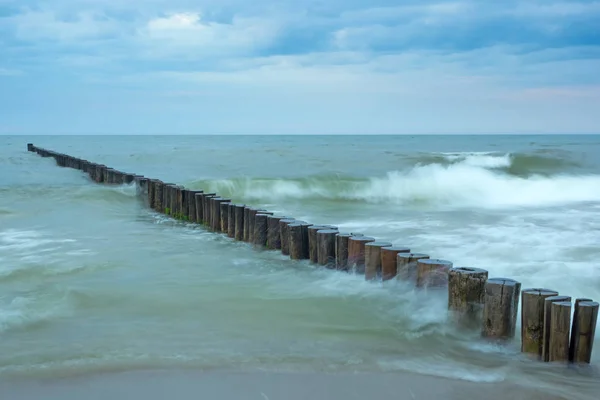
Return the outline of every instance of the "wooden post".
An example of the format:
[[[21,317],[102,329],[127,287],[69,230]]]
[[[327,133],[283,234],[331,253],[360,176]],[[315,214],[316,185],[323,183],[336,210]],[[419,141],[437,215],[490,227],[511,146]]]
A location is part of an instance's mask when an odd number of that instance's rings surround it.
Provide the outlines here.
[[[280,230],[279,221],[287,218],[280,216],[269,215],[267,219],[267,240],[266,247],[271,250],[277,250],[281,249],[281,245]]]
[[[264,248],[267,242],[268,224],[268,220],[269,214],[261,213],[257,213],[254,217],[254,226],[253,243],[255,247],[260,248]]]
[[[567,362],[569,358],[569,340],[570,332],[571,310],[572,306],[570,301],[558,301],[556,302],[551,302],[551,308],[549,346],[548,354],[549,362]]]
[[[256,214],[261,213],[273,214],[271,213],[266,212],[266,210],[257,208],[250,208],[249,211],[248,215],[249,221],[248,225],[249,229],[249,240],[248,238],[249,243],[254,243],[255,223],[255,218]]]
[[[203,220],[203,210],[202,212],[203,206],[203,192],[199,192],[194,195],[195,205],[195,209],[196,213],[195,222],[199,224],[202,224]]]
[[[228,232],[228,226],[229,208],[231,204],[230,202],[224,202],[220,204],[220,231],[227,234]]]
[[[235,205],[235,234],[234,236],[235,240],[240,241],[244,240],[244,214],[246,206],[244,205]]]
[[[296,260],[307,259],[309,258],[308,239],[308,228],[311,224],[301,221],[297,221],[288,225],[289,235],[289,244],[290,258]]]
[[[221,218],[221,209],[220,205],[225,202],[229,202],[232,200],[219,197],[211,198],[212,208],[212,224],[211,229],[216,232],[221,232],[222,223]]]
[[[420,259],[417,263],[417,279],[416,286],[421,288],[426,287],[443,287],[447,285],[448,279],[448,273],[453,265],[451,261],[436,259]]]
[[[534,288],[522,290],[522,297],[521,330],[521,352],[532,354],[541,359],[543,346],[543,335],[545,299],[554,296],[558,296],[558,292],[546,289]]]
[[[155,184],[155,198],[154,209],[155,211],[164,212],[163,199],[164,183],[161,181],[157,181]]]
[[[188,193],[188,217],[190,221],[190,222],[197,223],[199,222],[198,218],[197,205],[198,205],[197,200],[197,195],[204,192],[201,190],[190,190]]]
[[[571,297],[567,296],[562,296],[553,296],[545,298],[544,303],[544,320],[542,342],[542,360],[546,362],[550,361],[549,353],[550,347],[550,338],[552,322],[551,323],[552,315],[552,310],[551,312],[552,303],[559,302],[571,302]]]
[[[228,217],[227,236],[231,238],[235,238],[235,212],[237,205],[233,204],[230,204],[228,208]]]
[[[335,251],[336,237],[338,233],[338,229],[326,229],[317,231],[318,253],[318,264],[330,268],[335,268]]]
[[[27,151],[32,152],[34,151],[34,145],[32,143],[28,143],[27,146]]]
[[[467,326],[474,326],[481,327],[481,321],[485,295],[485,286],[488,276],[488,271],[477,268],[471,268],[459,267],[450,269],[448,273],[448,308],[456,321],[460,324]]]
[[[292,218],[284,218],[279,221],[280,240],[281,252],[284,255],[290,255],[289,248],[289,224],[296,222],[296,220]]]
[[[573,324],[571,335],[572,338],[569,353],[569,361],[579,364],[589,364],[591,361],[599,308],[599,303],[586,299],[578,299],[576,300]]]
[[[249,214],[252,207],[248,206],[245,206],[244,211],[243,224],[243,240],[244,242],[248,242],[250,238],[250,218]]]
[[[329,225],[313,225],[308,228],[308,236],[309,258],[310,262],[315,264],[318,263],[318,250],[317,231],[325,229],[337,229],[336,227]]]
[[[491,278],[486,281],[485,286],[482,331],[482,337],[491,339],[504,340],[513,338],[515,334],[517,317],[521,287],[521,283],[511,279],[503,278]]]
[[[214,193],[208,193],[210,194],[205,194],[203,197],[203,221],[204,225],[210,228],[212,217],[210,203],[210,199],[214,197],[219,197]]]
[[[348,240],[348,269],[358,274],[365,274],[365,245],[371,242],[375,242],[375,238],[366,236],[351,236]]]
[[[388,248],[392,247],[392,243],[386,242],[374,241],[376,242],[365,243],[365,280],[373,280],[377,279],[381,277],[382,264],[381,263],[381,252],[382,248]]]
[[[348,271],[348,260],[349,242],[349,238],[355,236],[357,237],[364,236],[363,234],[343,233],[339,233],[336,238],[335,251],[335,256],[336,260],[335,267],[338,270]]]
[[[418,261],[424,259],[428,259],[431,257],[429,255],[421,253],[399,253],[397,256],[397,277],[399,280],[403,280],[417,283],[416,282],[417,278],[417,269]]]
[[[410,249],[408,247],[396,246],[389,247],[385,247],[381,248],[381,275],[383,282],[394,278],[397,274],[397,255],[400,253],[410,253]]]

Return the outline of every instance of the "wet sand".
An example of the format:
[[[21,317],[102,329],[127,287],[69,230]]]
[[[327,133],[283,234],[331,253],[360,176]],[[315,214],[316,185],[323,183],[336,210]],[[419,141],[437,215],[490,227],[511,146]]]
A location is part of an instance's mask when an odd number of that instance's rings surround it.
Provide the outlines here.
[[[405,373],[400,374],[386,373],[364,373],[350,374],[241,372],[209,372],[182,370],[142,371],[100,374],[56,379],[0,379],[0,399],[21,400],[41,399],[46,400],[103,400],[107,399],[116,400],[142,399],[146,400],[181,399],[264,400],[351,400],[366,399],[375,400],[454,399],[521,400],[569,400],[575,397],[554,395],[538,389],[526,388],[507,383],[477,383]]]

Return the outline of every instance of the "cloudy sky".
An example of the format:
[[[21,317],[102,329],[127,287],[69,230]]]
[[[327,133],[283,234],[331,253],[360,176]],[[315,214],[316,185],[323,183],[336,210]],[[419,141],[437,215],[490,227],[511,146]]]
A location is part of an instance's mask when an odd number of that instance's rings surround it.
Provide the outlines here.
[[[383,133],[600,133],[600,1],[510,0],[151,0],[0,0],[0,134],[66,133],[129,134],[260,133]]]

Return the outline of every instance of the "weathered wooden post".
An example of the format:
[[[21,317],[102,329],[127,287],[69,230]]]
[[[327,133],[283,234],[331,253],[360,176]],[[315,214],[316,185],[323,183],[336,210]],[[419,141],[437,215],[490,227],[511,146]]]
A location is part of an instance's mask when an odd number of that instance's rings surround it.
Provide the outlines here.
[[[376,242],[365,243],[365,280],[374,280],[381,277],[382,264],[381,263],[381,252],[382,248],[387,248],[392,247],[392,242],[374,241]]]
[[[460,324],[466,326],[481,326],[482,312],[485,296],[485,287],[488,277],[488,271],[477,268],[456,267],[449,270],[448,275],[448,309],[456,321]]]
[[[227,236],[231,238],[235,238],[235,212],[237,205],[235,204],[230,204],[228,208],[228,217]]]
[[[570,320],[571,321],[571,301],[558,301],[551,303],[551,320],[549,344],[549,362],[568,362],[569,354]]]
[[[232,200],[219,197],[211,198],[212,208],[212,230],[216,232],[221,232],[222,223],[221,218],[221,204],[225,202],[229,202]]]
[[[197,195],[204,192],[201,190],[189,190],[187,195],[188,197],[188,217],[190,221],[194,223],[198,223],[197,200]]]
[[[230,202],[224,202],[220,204],[220,231],[226,234],[228,233],[228,226],[229,208],[231,204]]]
[[[257,213],[266,213],[266,210],[257,208],[251,208],[250,207],[248,215],[249,221],[248,227],[249,225],[249,243],[254,243],[255,223],[255,217]],[[269,213],[267,214],[271,214],[273,213]]]
[[[381,273],[382,281],[392,280],[397,274],[397,255],[400,253],[410,253],[410,248],[401,246],[392,246],[390,247],[385,247],[381,248]]]
[[[210,199],[214,197],[219,197],[214,193],[208,193],[210,194],[205,194],[203,197],[203,223],[208,227],[210,227],[212,217],[210,205]]]
[[[157,180],[154,185],[155,190],[154,199],[154,210],[161,212],[165,211],[164,210],[164,207],[162,202],[163,200],[163,196],[164,184],[161,180]]]
[[[417,277],[417,265],[419,260],[425,259],[429,259],[431,257],[429,255],[421,253],[399,253],[397,256],[397,279],[416,283]]]
[[[552,325],[552,303],[561,302],[571,302],[571,297],[567,296],[560,296],[553,296],[545,298],[544,303],[544,321],[542,339],[542,361],[549,362],[550,360],[550,348]],[[569,342],[568,336],[569,334],[569,329],[567,329],[567,342]],[[567,343],[567,353],[569,346]],[[569,323],[570,321],[570,314],[569,316]],[[568,354],[567,357],[568,360]]]
[[[243,241],[247,243],[250,239],[250,210],[253,208],[249,206],[245,206],[244,210],[243,223]]]
[[[348,260],[349,242],[349,238],[353,236],[364,236],[363,234],[343,233],[339,233],[336,238],[335,251],[335,255],[336,261],[335,266],[337,270],[348,271]]]
[[[244,241],[244,217],[246,206],[241,204],[235,205],[235,240],[240,241]]]
[[[122,171],[116,170],[115,170],[113,174],[113,183],[118,185],[122,185],[124,180],[124,174]],[[149,182],[147,183],[150,183],[150,179]]]
[[[267,241],[266,245],[267,249],[272,250],[277,250],[281,249],[281,245],[280,230],[279,221],[287,217],[279,216],[269,215],[267,219]]]
[[[558,292],[546,289],[534,288],[522,290],[522,297],[521,330],[521,352],[532,354],[541,359],[543,346],[543,331],[544,321],[545,299],[554,296],[558,296]]]
[[[318,253],[318,264],[330,268],[335,268],[335,251],[336,237],[338,233],[339,233],[337,229],[326,229],[317,231]]]
[[[521,283],[512,279],[502,278],[489,278],[485,284],[482,332],[482,337],[497,340],[504,340],[513,338],[515,334],[521,286]]]
[[[34,151],[34,145],[31,143],[27,143],[27,151],[32,152]]]
[[[195,203],[196,217],[196,221],[199,225],[203,223],[203,197],[204,193],[200,192],[195,194]]]
[[[212,196],[207,199],[208,217],[208,226],[209,230],[214,231],[215,231],[216,210],[215,201],[222,199],[220,196]]]
[[[129,174],[125,174],[124,179],[124,183],[129,185],[130,184],[135,181],[135,174],[133,174],[127,173]],[[88,164],[88,172],[90,168]]]
[[[313,225],[308,228],[308,236],[309,258],[310,262],[315,264],[318,263],[318,251],[317,232],[318,230],[327,229],[337,229],[336,227],[329,225]]]
[[[569,361],[579,364],[589,364],[591,361],[599,308],[599,303],[585,299],[577,299],[573,323],[573,328],[571,333],[572,337],[569,353]]]
[[[296,220],[292,218],[284,218],[279,221],[280,238],[281,248],[281,253],[284,255],[290,255],[289,248],[289,224],[296,222]]]
[[[365,236],[351,236],[348,240],[348,260],[347,258],[348,269],[358,274],[364,274],[365,270],[365,245],[371,242],[375,242],[376,238]]]
[[[289,237],[289,244],[290,258],[296,260],[307,259],[309,258],[308,239],[308,227],[312,225],[303,221],[297,221],[288,225]]]
[[[446,260],[436,259],[420,259],[417,263],[417,278],[416,287],[442,287],[447,285],[448,279],[448,272],[453,266],[452,262]]]
[[[255,247],[259,248],[263,248],[267,245],[268,225],[268,218],[270,214],[264,213],[257,213],[254,218],[255,219],[254,224],[254,232],[253,237],[254,241],[253,243]]]

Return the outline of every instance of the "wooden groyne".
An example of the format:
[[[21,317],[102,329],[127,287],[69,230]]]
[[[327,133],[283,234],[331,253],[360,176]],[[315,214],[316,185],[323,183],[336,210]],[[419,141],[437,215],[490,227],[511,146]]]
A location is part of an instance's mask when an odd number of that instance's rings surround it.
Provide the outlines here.
[[[357,233],[340,232],[336,226],[312,224],[243,204],[235,204],[229,199],[199,190],[190,190],[176,184],[116,170],[105,165],[44,149],[28,144],[26,149],[43,157],[53,157],[59,166],[81,170],[94,182],[109,185],[135,184],[138,194],[150,209],[176,219],[202,225],[208,230],[251,244],[254,248],[281,252],[295,260],[305,260],[330,269],[362,275],[369,281],[383,281],[398,279],[411,283],[420,289],[446,290],[448,295],[448,309],[451,320],[462,328],[479,330],[483,339],[501,343],[513,340],[516,332],[518,311],[521,306],[521,352],[539,361],[590,364],[600,303],[588,298],[573,299],[554,290],[543,288],[529,288],[521,290],[521,283],[505,277],[488,277],[488,271],[476,268],[456,267],[450,261],[432,258],[428,255]]]

